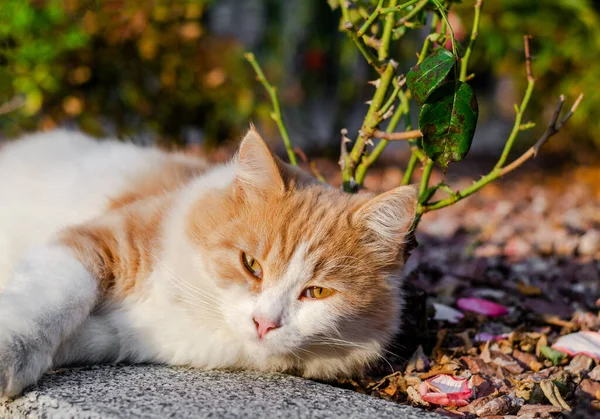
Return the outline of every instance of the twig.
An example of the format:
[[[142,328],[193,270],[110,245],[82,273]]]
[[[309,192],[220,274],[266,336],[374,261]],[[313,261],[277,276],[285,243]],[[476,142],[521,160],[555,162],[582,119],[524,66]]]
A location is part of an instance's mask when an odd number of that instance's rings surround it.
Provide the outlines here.
[[[395,102],[398,98],[401,88],[406,84],[406,78],[402,75],[400,78],[393,81],[394,89],[388,100],[381,108],[378,112],[384,119],[386,114],[392,107]]]
[[[352,183],[351,180],[356,183],[354,170],[361,160],[363,154],[367,143],[372,138],[372,133],[381,121],[383,117],[379,112],[384,102],[385,96],[392,81],[394,79],[395,67],[394,63],[389,61],[384,72],[381,76],[371,103],[360,130],[359,135],[350,152],[344,159],[344,166],[342,172],[342,179],[345,191],[355,190],[354,186],[350,187]]]
[[[527,66],[527,62],[530,62],[531,58],[530,53],[529,42],[531,37],[526,35],[524,38],[525,54],[527,73],[527,88],[521,103],[516,109],[517,110],[514,125],[500,157],[494,168],[497,169],[501,169],[504,165],[512,148],[514,142],[520,131],[521,123],[523,115],[527,107],[535,85],[535,79],[532,74],[531,65]]]
[[[478,35],[481,12],[483,4],[483,0],[476,0],[474,7],[474,14],[473,25],[468,45],[464,55],[461,60],[460,73],[459,80],[463,82],[467,81],[468,73],[468,65],[474,44]]]
[[[361,36],[360,38],[355,30],[354,32],[354,26],[351,22],[347,22],[344,24],[344,28],[349,36],[357,46],[359,50],[367,61],[369,65],[373,66],[376,71],[381,74],[385,70],[385,65],[379,61],[377,57],[374,54],[369,48]]]
[[[381,14],[391,13],[394,13],[399,11],[412,5],[420,1],[421,0],[411,0],[407,2],[397,6],[391,6],[384,8],[383,7],[380,11]]]
[[[508,165],[502,168],[500,175],[501,177],[515,169],[531,158],[536,156],[541,147],[554,135],[559,132],[562,127],[570,118],[576,110],[584,96],[582,92],[576,100],[567,114],[558,122],[559,114],[565,99],[563,95],[560,95],[559,102],[547,127],[544,133],[536,142],[536,143],[518,158]]]
[[[439,0],[431,0],[437,8],[443,20],[446,25],[447,29],[450,33],[451,40],[452,50],[454,56],[459,56],[457,51],[455,35],[452,27],[449,22],[447,15],[447,11],[444,8],[443,4],[441,4]],[[442,32],[445,36],[446,32],[446,28]]]
[[[401,18],[400,18],[396,24],[396,26],[400,26],[403,25],[411,19],[423,9],[428,4],[430,0],[420,0],[416,5],[411,11]]]
[[[293,150],[289,136],[282,119],[280,107],[277,95],[277,89],[268,82],[262,70],[257,62],[253,53],[246,53],[244,55],[246,59],[252,66],[257,76],[258,81],[263,85],[270,97],[273,109],[270,115],[277,125],[281,135],[291,164],[297,167],[297,160]]]
[[[373,137],[378,138],[384,139],[390,141],[400,141],[419,138],[422,137],[421,131],[417,129],[418,130],[413,130],[402,132],[386,132],[379,130],[373,131]]]
[[[524,44],[526,63],[526,70],[527,78],[528,80],[533,79],[532,66],[531,62],[530,45],[529,40],[530,42],[531,36],[529,35],[525,35],[524,38]]]
[[[380,10],[383,3],[383,0],[379,0],[375,10],[357,32],[357,36],[361,37],[366,34],[367,31],[372,25],[379,16],[380,14]]]
[[[311,170],[313,174],[313,176],[323,183],[327,183],[326,179],[324,177],[320,172],[317,167],[314,161],[310,161],[304,152],[300,147],[295,147],[294,150],[295,152],[305,164],[307,164]]]

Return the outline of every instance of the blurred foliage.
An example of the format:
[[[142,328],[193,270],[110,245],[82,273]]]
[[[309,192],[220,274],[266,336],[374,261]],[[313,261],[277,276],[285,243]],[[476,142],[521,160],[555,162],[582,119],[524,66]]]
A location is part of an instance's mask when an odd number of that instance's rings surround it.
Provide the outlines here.
[[[164,0],[0,0],[0,133],[7,136],[64,123],[76,125],[95,135],[125,135],[143,132],[155,134],[166,142],[188,140],[191,132],[203,131],[209,144],[238,135],[251,119],[269,128],[268,108],[253,96],[264,93],[254,83],[251,70],[242,58],[243,47],[239,41],[209,33],[206,25],[213,7],[229,3],[234,14],[246,0],[183,0],[175,2]],[[595,58],[600,56],[599,7],[593,0],[545,0],[542,7],[538,0],[486,0],[472,66],[476,76],[472,83],[476,89],[487,88],[501,77],[508,77],[519,84],[515,90],[521,92],[525,81],[523,66],[522,34],[533,35],[534,70],[539,81],[527,118],[541,120],[538,116],[553,105],[559,92],[573,98],[582,90],[587,95],[580,109],[566,128],[581,141],[596,139],[600,149],[600,92],[595,86],[600,77],[600,66]],[[330,141],[336,151],[340,126],[351,129],[359,98],[367,98],[370,92],[364,81],[372,76],[351,42],[337,30],[338,15],[328,8],[340,0],[253,0],[253,4],[261,4],[264,16],[258,45],[252,46],[271,81],[281,86],[282,106],[292,135],[307,138],[306,145]],[[392,54],[407,71],[421,43],[417,36],[403,37]],[[469,33],[473,0],[453,1],[453,9]],[[24,103],[17,111],[1,114],[7,101]],[[367,7],[351,10],[357,20],[364,20]],[[357,0],[356,4],[373,5],[377,0]],[[246,16],[237,14],[232,22],[246,22]]]
[[[146,132],[168,141],[181,139],[187,130],[201,126],[209,142],[221,137],[228,137],[233,130],[247,123],[253,104],[253,95],[244,62],[241,58],[242,48],[234,41],[214,38],[207,34],[202,23],[208,0],[193,0],[176,2],[115,0],[105,1],[63,0],[0,0],[1,84],[3,101],[13,98],[25,101],[20,109],[0,118],[0,128],[4,134],[13,135],[25,130],[48,128],[65,121],[71,121],[92,134],[126,134]]]

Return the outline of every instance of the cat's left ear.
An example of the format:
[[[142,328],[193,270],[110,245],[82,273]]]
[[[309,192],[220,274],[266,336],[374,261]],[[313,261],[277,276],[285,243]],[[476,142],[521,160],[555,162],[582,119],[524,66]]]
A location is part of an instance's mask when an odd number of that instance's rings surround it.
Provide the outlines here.
[[[252,125],[250,129],[242,141],[238,153],[238,166],[236,175],[234,180],[236,188],[242,191],[261,195],[269,193],[274,193],[279,194],[285,192],[285,186],[280,167],[277,161],[262,138]]]
[[[368,231],[370,235],[374,235],[381,244],[397,248],[405,242],[407,234],[415,217],[418,200],[418,191],[416,185],[399,187],[377,196],[369,200],[358,209],[354,217],[355,222]]]

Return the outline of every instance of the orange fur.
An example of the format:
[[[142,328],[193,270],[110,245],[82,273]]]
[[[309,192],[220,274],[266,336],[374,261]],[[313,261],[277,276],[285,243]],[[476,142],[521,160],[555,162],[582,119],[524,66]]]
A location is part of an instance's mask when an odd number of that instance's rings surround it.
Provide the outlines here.
[[[123,298],[133,293],[152,271],[159,248],[160,233],[165,214],[173,198],[172,193],[206,170],[206,164],[200,160],[181,159],[179,155],[173,155],[170,160],[150,173],[142,174],[129,190],[111,199],[106,215],[86,224],[64,230],[60,235],[58,241],[72,248],[82,262],[98,280],[100,288],[103,292],[117,298]]]
[[[171,159],[151,173],[144,174],[132,184],[131,188],[125,192],[113,197],[109,205],[109,209],[117,209],[137,201],[145,199],[152,196],[158,196],[175,190],[202,173],[207,169],[207,165],[203,160],[188,158],[178,158],[183,156],[174,155]]]

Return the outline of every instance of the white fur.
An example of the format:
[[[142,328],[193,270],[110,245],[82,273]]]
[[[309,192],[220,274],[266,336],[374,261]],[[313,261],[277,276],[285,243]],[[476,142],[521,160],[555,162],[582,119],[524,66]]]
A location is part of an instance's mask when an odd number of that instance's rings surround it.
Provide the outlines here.
[[[61,342],[77,328],[81,325],[96,303],[97,295],[97,283],[82,265],[68,249],[60,246],[41,246],[30,250],[15,268],[13,276],[0,296],[0,395],[10,396],[18,394],[24,386],[35,383],[43,373],[51,367],[54,354]]]
[[[208,263],[186,235],[186,221],[194,202],[212,190],[226,188],[234,179],[239,168],[236,162],[214,168],[177,193],[175,203],[167,216],[161,238],[163,251],[155,255],[154,271],[143,283],[143,289],[117,303],[95,305],[96,293],[91,277],[67,250],[43,245],[60,229],[89,220],[103,213],[109,201],[143,173],[151,170],[168,157],[161,152],[112,141],[98,142],[78,133],[56,131],[51,133],[35,135],[5,147],[0,152],[0,288],[5,287],[0,300],[0,396],[16,394],[24,386],[33,382],[52,365],[87,362],[157,362],[206,368],[250,368],[262,370],[296,370],[310,377],[327,377],[361,365],[377,357],[382,347],[377,339],[340,343],[343,355],[334,357],[338,350],[329,348],[326,356],[313,355],[320,342],[313,342],[315,336],[327,337],[334,334],[340,315],[337,307],[341,302],[336,295],[324,301],[304,301],[298,298],[312,276],[313,262],[307,253],[308,243],[299,243],[283,277],[278,279],[277,284],[255,296],[244,286],[219,287],[203,268]],[[50,345],[32,355],[30,371],[19,376],[11,370],[11,344],[17,335],[33,341],[40,330],[40,317],[54,311],[66,313],[66,323],[53,324],[48,330]],[[259,340],[251,317],[258,313],[281,321],[282,326]]]
[[[166,158],[165,154],[157,150],[141,148],[134,145],[111,140],[99,142],[80,133],[60,130],[47,133],[31,135],[13,143],[5,145],[0,152],[0,291],[14,265],[32,245],[47,243],[53,234],[64,227],[81,223],[100,215],[106,210],[110,198],[116,196],[123,191],[142,173],[150,170]]]

